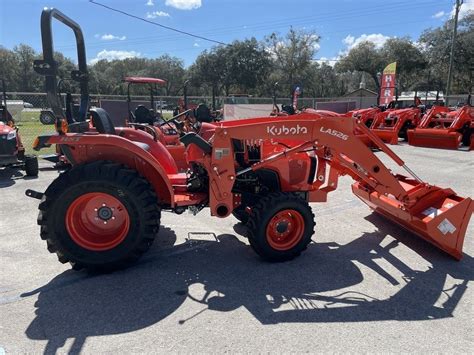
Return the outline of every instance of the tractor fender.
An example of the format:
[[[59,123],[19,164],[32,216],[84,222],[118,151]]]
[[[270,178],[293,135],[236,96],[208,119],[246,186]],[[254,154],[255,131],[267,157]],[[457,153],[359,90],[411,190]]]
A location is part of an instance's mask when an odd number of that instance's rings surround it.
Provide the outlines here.
[[[156,158],[164,169],[167,174],[178,174],[178,169],[176,163],[171,155],[164,145],[164,140],[159,139],[159,134],[163,135],[159,129],[155,129],[155,127],[149,126],[157,133],[157,140],[155,141],[151,135],[145,131],[138,129],[131,128],[125,127],[116,128],[118,135],[132,141],[137,142],[141,142],[147,144],[149,148],[148,152]],[[161,144],[157,144],[158,141]]]
[[[68,159],[73,165],[100,160],[107,160],[123,164],[138,171],[141,175],[151,183],[159,197],[161,203],[174,207],[174,194],[172,186],[165,169],[157,157],[150,153],[151,147],[147,144],[134,142],[116,135],[111,135],[103,134],[99,135],[77,134],[67,134],[51,136],[47,143],[50,144],[59,144],[62,148],[67,147],[72,149],[62,149],[66,154]],[[160,145],[160,141],[152,143]]]

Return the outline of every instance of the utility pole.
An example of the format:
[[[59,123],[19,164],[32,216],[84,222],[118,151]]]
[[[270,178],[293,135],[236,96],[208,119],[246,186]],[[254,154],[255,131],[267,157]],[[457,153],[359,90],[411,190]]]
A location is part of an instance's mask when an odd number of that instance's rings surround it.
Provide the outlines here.
[[[461,5],[463,4],[463,0],[456,0],[455,15],[454,20],[454,24],[451,41],[451,45],[450,58],[448,73],[447,83],[446,94],[446,104],[448,104],[448,97],[450,93],[451,82],[452,76],[452,71],[455,45],[457,33],[458,17]]]

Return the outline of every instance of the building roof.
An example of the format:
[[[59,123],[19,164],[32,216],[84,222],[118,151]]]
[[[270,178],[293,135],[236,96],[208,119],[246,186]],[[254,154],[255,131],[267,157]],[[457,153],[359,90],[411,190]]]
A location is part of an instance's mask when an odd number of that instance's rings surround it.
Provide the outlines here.
[[[347,93],[342,96],[346,97],[350,97],[367,96],[372,96],[376,97],[377,95],[377,93],[371,90],[364,88],[359,88],[351,92]]]

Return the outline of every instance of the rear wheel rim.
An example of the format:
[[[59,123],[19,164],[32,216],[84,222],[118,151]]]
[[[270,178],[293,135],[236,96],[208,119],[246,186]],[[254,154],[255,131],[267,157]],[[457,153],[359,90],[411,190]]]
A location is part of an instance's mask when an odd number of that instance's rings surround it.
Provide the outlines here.
[[[304,234],[304,227],[305,225],[303,216],[298,211],[291,209],[285,209],[275,214],[270,220],[267,225],[266,232],[267,242],[273,249],[281,251],[289,250],[296,246],[302,239]]]
[[[78,197],[71,203],[66,212],[65,223],[66,228],[72,240],[81,247],[93,251],[104,251],[112,249],[121,243],[127,235],[130,227],[130,217],[127,210],[121,201],[110,194],[99,192],[93,192],[84,194]]]

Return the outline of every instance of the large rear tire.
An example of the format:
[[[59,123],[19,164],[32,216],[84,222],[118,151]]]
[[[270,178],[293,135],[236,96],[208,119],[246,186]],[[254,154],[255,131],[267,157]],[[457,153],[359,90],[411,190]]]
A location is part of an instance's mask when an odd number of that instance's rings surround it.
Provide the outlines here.
[[[39,206],[40,211],[37,223],[41,226],[41,238],[47,242],[48,250],[52,253],[56,253],[59,261],[63,263],[70,262],[75,270],[86,269],[90,271],[109,271],[126,267],[140,257],[151,245],[159,229],[161,215],[157,197],[151,185],[135,171],[119,164],[100,161],[77,166],[61,174],[48,188]]]
[[[315,226],[314,215],[308,203],[297,195],[292,193],[272,193],[262,199],[253,207],[247,224],[249,241],[252,248],[259,256],[268,261],[279,262],[290,260],[300,255],[311,241]]]

